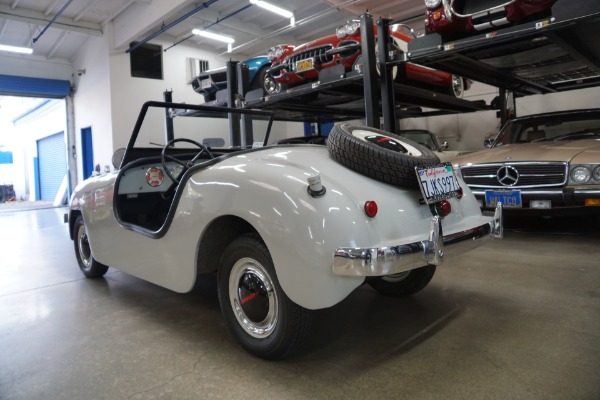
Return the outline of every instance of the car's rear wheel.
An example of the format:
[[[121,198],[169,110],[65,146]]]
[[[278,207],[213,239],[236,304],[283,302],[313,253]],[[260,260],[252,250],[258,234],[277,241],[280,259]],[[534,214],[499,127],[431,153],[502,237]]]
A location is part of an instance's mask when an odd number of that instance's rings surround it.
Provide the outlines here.
[[[431,282],[436,270],[436,265],[427,265],[427,266],[391,275],[375,278],[368,281],[369,285],[382,294],[394,297],[402,297],[414,294],[424,289]]]
[[[451,86],[447,88],[447,93],[457,98],[461,98],[464,96],[465,88],[464,79],[461,77],[456,75],[452,75]]]
[[[107,272],[108,267],[98,262],[93,258],[87,234],[87,231],[82,217],[80,214],[76,219],[74,225],[74,247],[77,261],[82,272],[87,278],[100,278]]]
[[[415,171],[416,166],[439,163],[439,158],[429,149],[409,139],[380,130],[363,126],[357,126],[347,123],[342,123],[334,126],[329,135],[327,142],[327,146],[332,158],[350,169],[377,180],[394,185],[408,187],[417,187],[418,183]]]
[[[220,307],[232,335],[247,351],[259,357],[272,360],[284,358],[292,354],[298,347],[304,338],[309,326],[310,314],[308,310],[292,302],[286,295],[279,284],[271,258],[267,248],[257,235],[249,234],[240,237],[231,243],[224,252],[218,273],[218,286]]]

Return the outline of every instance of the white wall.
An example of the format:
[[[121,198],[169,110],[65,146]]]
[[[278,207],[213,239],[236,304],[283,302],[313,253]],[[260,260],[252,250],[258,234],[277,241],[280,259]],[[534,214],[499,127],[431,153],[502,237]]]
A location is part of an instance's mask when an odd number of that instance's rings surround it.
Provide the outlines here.
[[[66,132],[66,106],[64,100],[51,100],[47,105],[19,120],[15,124],[12,133],[16,139],[12,144],[14,149],[13,156],[13,163],[15,176],[13,182],[17,200],[22,198],[26,200],[35,201],[36,196],[35,181],[35,172],[33,159],[38,156],[37,151],[37,141],[42,138],[62,132]]]
[[[216,55],[207,51],[183,43],[163,53],[163,80],[130,77],[130,55],[123,50],[115,51],[110,54],[110,61],[112,101],[111,107],[112,117],[113,141],[114,148],[125,147],[134,126],[139,110],[146,101],[164,101],[163,93],[168,90],[173,92],[173,102],[199,104],[199,96],[186,81],[186,57],[208,60],[210,68],[222,67],[228,61],[228,57]],[[153,40],[151,44],[159,44],[166,48],[173,44]]]
[[[92,135],[94,165],[100,164],[102,168],[106,165],[111,165],[111,158],[113,151],[112,117],[111,110],[112,95],[110,78],[109,49],[108,39],[104,37],[90,37],[82,47],[73,61],[73,73],[74,136],[70,141],[76,145],[77,158],[72,160],[73,165],[76,165],[77,173],[77,181],[81,181],[83,177],[82,165],[81,132],[83,128],[91,127]],[[122,92],[117,94],[123,96]]]
[[[452,114],[420,118],[407,118],[400,120],[400,129],[425,129],[435,133],[440,140],[440,142],[447,141],[449,145],[448,150],[461,150],[466,151],[483,149],[483,139],[491,135],[495,135],[498,130],[499,120],[496,116],[496,111],[484,111],[483,112]],[[464,95],[464,100],[484,100],[488,105],[498,94],[498,89],[478,82],[473,82],[472,86]]]
[[[560,93],[555,93],[543,95],[539,95],[517,98],[517,116],[522,116],[539,113],[546,112],[587,108],[600,108],[600,87],[584,89]]]

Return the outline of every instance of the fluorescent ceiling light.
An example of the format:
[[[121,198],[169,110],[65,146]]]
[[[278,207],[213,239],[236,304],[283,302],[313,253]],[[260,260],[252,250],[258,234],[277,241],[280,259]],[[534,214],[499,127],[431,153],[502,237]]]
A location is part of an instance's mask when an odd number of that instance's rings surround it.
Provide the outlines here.
[[[230,44],[234,43],[235,39],[225,36],[198,29],[194,29],[192,32],[193,34],[201,36],[215,40],[223,42]]]
[[[291,18],[293,17],[293,13],[287,10],[281,8],[277,6],[271,4],[265,1],[259,0],[250,0],[250,3],[254,4],[264,9],[282,16],[286,18]]]
[[[20,47],[4,45],[0,45],[0,51],[12,52],[24,54],[31,54],[33,53],[33,49],[24,47]]]

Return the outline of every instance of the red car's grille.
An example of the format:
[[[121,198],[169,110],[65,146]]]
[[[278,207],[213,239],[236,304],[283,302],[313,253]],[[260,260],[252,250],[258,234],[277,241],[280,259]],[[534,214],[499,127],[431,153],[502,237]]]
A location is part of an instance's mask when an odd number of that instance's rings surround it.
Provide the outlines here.
[[[312,58],[316,67],[317,66],[329,62],[333,62],[333,55],[329,55],[326,53],[334,47],[331,45],[325,45],[321,46],[312,48],[293,54],[287,58],[285,62],[288,66],[288,70],[293,70],[297,62],[307,59]]]

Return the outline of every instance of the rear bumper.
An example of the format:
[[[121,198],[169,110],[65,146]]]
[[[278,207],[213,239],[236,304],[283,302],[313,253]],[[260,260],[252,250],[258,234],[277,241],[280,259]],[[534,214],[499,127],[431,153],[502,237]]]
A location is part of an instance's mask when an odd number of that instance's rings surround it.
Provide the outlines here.
[[[333,271],[335,275],[350,276],[385,276],[413,269],[427,265],[440,265],[446,256],[458,255],[476,248],[494,238],[499,239],[503,238],[503,214],[502,205],[500,204],[496,207],[493,219],[485,224],[456,234],[444,236],[442,230],[441,220],[438,216],[432,217],[429,239],[417,242],[379,248],[340,248],[335,251],[333,262]]]

